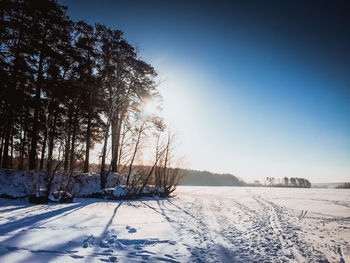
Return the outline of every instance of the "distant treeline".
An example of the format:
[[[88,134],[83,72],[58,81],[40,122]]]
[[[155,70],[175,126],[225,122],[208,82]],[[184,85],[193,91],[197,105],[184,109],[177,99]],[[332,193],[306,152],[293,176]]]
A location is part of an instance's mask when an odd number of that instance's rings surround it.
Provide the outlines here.
[[[290,177],[292,178],[285,177],[281,179],[279,178],[270,177],[266,177],[264,184],[265,186],[272,187],[288,187],[307,188],[311,188],[311,183],[306,178]]]
[[[263,184],[257,180],[252,183],[246,183],[241,179],[231,174],[223,174],[213,173],[208,171],[188,170],[184,169],[182,172],[182,179],[178,185],[201,186],[248,186],[257,187],[261,186],[274,187],[287,187],[310,188],[311,184],[307,179],[303,178],[293,177],[290,178],[286,177],[282,178],[266,177]]]
[[[187,170],[183,170],[183,177],[179,184],[180,185],[204,186],[244,186],[248,185],[246,183],[235,176],[231,174],[224,174],[212,173],[207,171]]]
[[[342,184],[337,186],[336,188],[339,189],[350,189],[350,182],[346,182]]]

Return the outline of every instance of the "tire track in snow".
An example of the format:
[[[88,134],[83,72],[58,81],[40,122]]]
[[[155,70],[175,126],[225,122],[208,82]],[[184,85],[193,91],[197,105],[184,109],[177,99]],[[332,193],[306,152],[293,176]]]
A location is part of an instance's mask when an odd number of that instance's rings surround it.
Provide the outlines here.
[[[195,224],[189,232],[194,235],[197,242],[199,241],[198,246],[194,248],[195,251],[200,248],[199,252],[212,251],[206,258],[196,255],[197,260],[208,262],[251,262],[255,261],[259,262],[263,261],[276,262],[277,257],[280,262],[291,262],[291,253],[283,253],[284,246],[278,235],[283,232],[281,228],[278,228],[278,224],[272,213],[270,206],[262,201],[255,200],[255,205],[250,207],[233,199],[221,198],[212,199],[208,196],[205,197],[201,196],[201,198],[197,198],[190,209],[195,214],[197,219]],[[297,261],[303,262],[302,257]],[[275,221],[271,224],[270,219]]]
[[[261,212],[261,205],[253,209],[235,200],[232,200],[236,210],[228,214],[224,210],[223,214],[227,215],[227,219],[232,218],[232,213],[238,214],[238,217],[232,226],[237,228],[233,233],[229,232],[232,236],[228,236],[236,246],[236,250],[239,254],[240,262],[275,262],[276,258],[279,258],[279,262],[285,262],[289,260],[285,255],[281,253],[281,246],[278,239],[275,237],[268,220],[268,215],[265,211],[264,206]]]
[[[215,207],[215,203],[207,199],[211,197],[201,198],[196,198],[195,196],[194,200],[183,200],[186,198],[181,198],[182,206],[187,209],[180,208],[168,217],[175,218],[183,217],[188,219],[184,221],[179,221],[173,220],[173,222],[178,224],[176,227],[183,237],[183,244],[191,254],[189,262],[232,262],[235,255],[233,255],[231,243],[226,240],[223,235],[224,230],[216,218],[221,214],[214,215],[213,210]],[[178,216],[180,212],[182,216]],[[176,205],[173,202],[172,205]]]
[[[250,203],[253,208],[250,207],[235,200],[232,200],[238,216],[237,222],[234,222],[240,230],[241,234],[236,234],[231,237],[232,242],[236,244],[239,248],[239,251],[241,258],[247,260],[241,262],[254,261],[260,262],[263,261],[275,262],[278,257],[280,262],[289,262],[291,259],[282,250],[284,244],[279,240],[277,228],[273,228],[270,222],[271,215],[268,211],[268,207],[258,200],[253,199],[253,203]],[[233,217],[225,211],[222,212],[224,213],[228,219]],[[222,204],[221,207],[225,207]]]
[[[300,226],[295,225],[298,217],[294,217],[290,213],[288,218],[282,216],[281,207],[270,201],[264,199],[259,196],[259,200],[256,196],[257,201],[266,206],[269,210],[269,221],[272,227],[276,233],[282,245],[284,252],[290,252],[286,256],[293,259],[297,262],[329,262],[326,256],[322,252],[318,250],[310,243],[305,240],[302,236],[307,236],[308,233],[302,232],[304,234],[300,237],[297,232],[301,230]]]
[[[210,238],[210,242],[215,245],[215,250],[217,258],[221,262],[232,262],[233,258],[234,255],[232,253],[230,249],[230,243],[227,242],[224,238],[222,234],[223,232],[222,225],[218,224],[217,220],[216,219],[219,215],[218,213],[216,217],[215,217],[212,211],[212,207],[209,206],[209,203],[207,199],[203,199],[203,207],[205,212],[204,214],[207,222],[209,233]]]
[[[293,258],[298,262],[306,262],[305,258],[302,255],[293,243],[288,244],[286,240],[286,238],[285,231],[282,229],[280,220],[278,217],[277,212],[274,206],[276,206],[275,205],[261,198],[260,197],[260,202],[262,201],[266,204],[269,209],[269,222],[272,228],[274,233],[278,238],[282,246],[281,249],[285,255],[289,257],[289,253],[286,252],[291,252],[291,255],[293,255]]]
[[[295,210],[279,206],[259,196],[255,196],[253,192],[243,196],[225,195],[225,190],[218,195],[210,195],[191,193],[187,196],[182,196],[176,201],[177,205],[187,211],[180,214],[184,221],[176,226],[184,237],[183,242],[191,254],[189,262],[340,262],[326,257],[323,250],[316,246],[309,240],[304,238],[306,234],[310,236],[311,232],[301,232],[305,229],[302,224],[310,219],[309,216],[300,221]],[[172,212],[171,218],[179,217],[180,210]],[[185,240],[194,238],[192,243]],[[341,254],[339,258],[345,258]]]

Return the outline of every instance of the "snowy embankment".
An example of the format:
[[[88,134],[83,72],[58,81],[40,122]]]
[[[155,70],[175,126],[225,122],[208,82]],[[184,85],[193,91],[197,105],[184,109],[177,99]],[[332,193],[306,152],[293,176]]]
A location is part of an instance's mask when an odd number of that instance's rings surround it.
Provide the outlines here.
[[[37,188],[45,188],[44,178],[46,175],[44,171],[15,171],[0,169],[0,195],[17,198],[25,197],[29,195],[34,194]],[[88,196],[92,194],[100,192],[100,174],[93,174],[83,173],[75,175],[70,178],[66,174],[57,173],[55,176],[53,181],[52,192],[54,192],[61,188],[68,188],[70,193],[74,196],[81,197]],[[107,179],[107,187],[114,187],[121,184],[125,184],[125,178],[119,174],[115,173],[111,173]]]
[[[101,197],[113,199],[127,199],[145,196],[161,195],[165,192],[163,188],[157,188],[153,186],[147,185],[140,190],[139,188],[134,188],[125,185],[125,178],[121,175],[117,173],[110,173],[107,178],[106,189],[100,190],[100,174],[93,174],[83,173],[74,175],[71,177],[65,174],[57,173],[53,180],[51,193],[55,193],[48,198],[56,203],[60,199],[54,197],[60,193],[66,195],[66,191],[71,195],[75,197]],[[36,194],[39,189],[45,189],[45,181],[44,179],[46,175],[44,171],[15,171],[0,169],[0,197],[15,198],[21,198]]]
[[[220,187],[179,187],[175,197],[167,199],[146,198],[129,201],[114,201],[98,199],[76,199],[76,203],[68,204],[30,205],[24,200],[16,200],[0,199],[0,262],[166,262],[345,262],[350,262],[350,190],[320,189],[252,188]]]

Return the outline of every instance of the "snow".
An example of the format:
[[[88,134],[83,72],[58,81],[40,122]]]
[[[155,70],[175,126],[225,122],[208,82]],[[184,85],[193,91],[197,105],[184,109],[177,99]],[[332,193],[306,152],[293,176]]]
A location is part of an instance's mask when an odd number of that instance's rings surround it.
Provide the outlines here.
[[[183,186],[178,188],[173,197],[168,199],[154,198],[144,198],[136,200],[109,200],[86,198],[76,198],[75,203],[65,204],[31,205],[24,199],[12,200],[0,199],[0,262],[162,262],[321,262],[350,262],[350,190],[340,189],[308,189],[229,187],[191,187]]]
[[[113,195],[118,197],[125,196],[127,194],[127,190],[124,188],[120,186],[117,186],[113,191]]]
[[[0,195],[4,195],[17,198],[19,197],[23,197],[34,194],[36,187],[34,182],[38,182],[38,187],[45,189],[44,178],[46,173],[42,171],[15,171],[0,169]],[[81,197],[88,196],[95,193],[100,193],[100,174],[94,174],[82,173],[80,174],[75,174],[71,179],[70,187],[71,193],[75,196],[79,196]],[[56,173],[53,183],[53,192],[57,191],[62,186],[66,186],[69,180],[69,176],[60,173]],[[107,187],[113,187],[120,184],[125,184],[125,179],[122,175],[115,173],[110,173],[107,179]]]

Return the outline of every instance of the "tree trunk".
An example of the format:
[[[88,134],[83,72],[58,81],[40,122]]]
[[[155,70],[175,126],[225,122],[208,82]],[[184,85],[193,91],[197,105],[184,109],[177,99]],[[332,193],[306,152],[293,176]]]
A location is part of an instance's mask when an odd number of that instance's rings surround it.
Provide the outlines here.
[[[45,153],[46,149],[47,137],[47,131],[46,129],[44,133],[44,138],[42,146],[42,150],[41,154],[40,165],[39,170],[42,170],[44,165]],[[47,129],[47,127],[45,128]]]
[[[112,146],[111,144],[112,152],[112,161],[111,159],[112,172],[117,172],[117,168],[118,150],[118,139],[117,135],[118,127],[118,118],[116,117],[114,118],[113,118],[111,127],[112,137]]]
[[[102,150],[101,162],[100,181],[100,189],[105,189],[106,185],[106,168],[105,170],[106,162],[106,155],[108,140],[109,134],[110,120],[108,120],[105,129],[104,140],[104,144]]]
[[[12,123],[12,114],[10,114],[10,116],[7,122],[7,126],[5,132],[5,138],[4,147],[2,163],[2,168],[8,169],[9,154],[8,153],[10,141],[10,135]]]
[[[116,168],[114,172],[118,172],[119,167],[118,166],[120,155],[119,156],[120,142],[121,133],[122,123],[122,115],[121,117],[118,121],[117,132],[116,138],[117,136],[116,145],[116,153],[114,161],[116,165]]]
[[[102,151],[101,169],[100,176],[100,187],[101,189],[105,189],[106,185],[106,175],[105,164],[106,152],[108,140],[108,132],[107,130],[104,140],[104,145]],[[109,126],[108,124],[108,128],[109,130]]]
[[[1,139],[0,154],[0,167],[2,163],[2,157],[4,142],[4,136],[2,133]]]
[[[118,166],[117,168],[120,169],[122,158],[122,157],[124,153],[124,149],[126,133],[125,129],[126,129],[124,124],[123,127],[123,132],[122,134],[120,143],[119,148],[118,158],[117,162]]]
[[[10,139],[11,134],[12,126],[13,111],[14,109],[12,105],[9,105],[6,107],[9,114],[8,118],[7,125],[5,128],[6,132],[5,133],[5,139],[3,156],[2,163],[2,168],[6,168],[7,170],[9,163],[9,154],[8,154]],[[21,45],[22,35],[22,30],[21,30],[17,39],[16,48],[16,52],[14,58],[14,64],[13,71],[11,75],[13,87],[12,88],[16,90],[18,81],[17,83],[18,64],[21,51],[20,49]],[[21,18],[23,18],[23,14],[21,14]]]
[[[8,154],[9,146],[10,135],[8,131],[7,130],[5,137],[4,149],[2,163],[2,168],[3,168],[7,169],[8,167],[8,156],[9,158]]]
[[[70,137],[70,132],[67,136],[65,148],[64,165],[64,172],[66,173],[68,172],[69,164],[69,156],[70,146],[70,142],[71,138]]]
[[[65,147],[64,165],[64,172],[66,173],[68,172],[69,164],[69,154],[70,148],[71,134],[72,118],[71,114],[69,114],[69,118],[67,130],[66,144]]]
[[[86,135],[86,148],[85,157],[84,168],[83,172],[88,173],[89,171],[89,158],[90,144],[91,138],[90,140],[91,134],[91,122],[92,116],[91,111],[92,105],[92,95],[90,92],[90,102],[88,115]]]
[[[136,156],[138,149],[139,144],[140,142],[141,136],[143,132],[144,123],[142,123],[139,129],[137,139],[134,150],[133,155],[129,166],[128,177],[127,175],[126,185],[129,185],[130,178],[131,176],[132,166]]]
[[[13,169],[13,135],[11,135],[11,148],[10,163],[10,169]]]
[[[167,167],[169,159],[170,143],[170,134],[168,134],[168,138],[166,147],[165,152],[164,164],[163,169],[163,185],[164,189],[166,187],[167,179]]]
[[[47,166],[47,170],[50,171],[51,171],[52,167],[53,147],[54,149],[54,136],[55,132],[56,122],[57,115],[55,113],[53,123],[51,127],[50,126],[49,139],[48,156],[47,160],[48,160]]]
[[[37,142],[38,138],[37,138],[39,122],[38,120],[39,114],[39,107],[41,90],[40,86],[37,86],[36,89],[36,94],[35,99],[36,101],[34,111],[34,116],[32,132],[31,137],[31,144],[29,156],[29,170],[33,170],[36,169],[36,158]]]
[[[123,114],[119,117],[117,117],[112,125],[112,172],[118,172],[119,155],[121,128],[122,128]]]
[[[69,173],[72,174],[73,174],[75,162],[75,142],[76,138],[77,124],[78,126],[77,119],[77,111],[76,114],[74,118],[73,125],[72,139],[71,143],[70,160]]]
[[[18,169],[21,170],[25,169],[24,168],[24,161],[25,151],[25,147],[27,132],[27,123],[24,128],[23,135],[23,137],[21,137],[21,143],[20,156],[19,165]]]
[[[34,114],[31,144],[30,152],[29,157],[29,170],[37,169],[36,168],[36,159],[37,143],[38,139],[39,119],[40,98],[41,92],[41,84],[43,76],[43,65],[44,59],[43,50],[46,37],[46,35],[45,34],[45,38],[42,42],[42,45],[40,53],[38,72],[38,74],[36,84],[35,103],[34,110]]]

